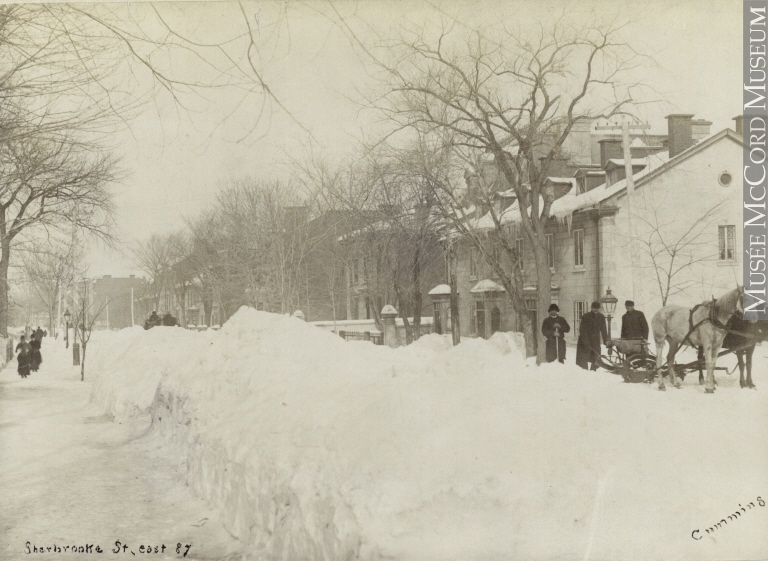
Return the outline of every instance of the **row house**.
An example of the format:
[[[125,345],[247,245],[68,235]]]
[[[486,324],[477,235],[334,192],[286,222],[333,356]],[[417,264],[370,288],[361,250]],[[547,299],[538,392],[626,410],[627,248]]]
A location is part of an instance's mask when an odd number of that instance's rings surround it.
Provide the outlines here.
[[[713,135],[707,135],[710,122],[680,114],[668,116],[668,134],[664,137],[634,136],[631,146],[634,189],[630,208],[628,204],[622,142],[613,138],[590,139],[590,154],[599,154],[599,163],[563,161],[557,174],[548,180],[557,194],[547,226],[548,265],[552,274],[552,299],[572,326],[570,338],[575,343],[582,315],[610,289],[620,302],[631,298],[649,319],[665,302],[689,306],[726,292],[742,281],[740,239],[743,146],[741,118],[737,118],[736,131],[725,129]],[[506,293],[480,251],[467,239],[457,243],[457,279],[459,298],[460,328],[463,335],[488,337],[496,331],[520,331],[521,326]],[[518,223],[520,214],[512,191],[498,193],[508,240],[514,240],[525,282],[524,293],[528,307],[535,315],[537,291],[533,253]],[[445,286],[434,287],[435,316],[447,317],[447,297]],[[510,271],[514,264],[488,239],[485,250]],[[613,336],[619,334],[621,306],[611,325]],[[482,231],[485,217],[478,220],[478,229]]]

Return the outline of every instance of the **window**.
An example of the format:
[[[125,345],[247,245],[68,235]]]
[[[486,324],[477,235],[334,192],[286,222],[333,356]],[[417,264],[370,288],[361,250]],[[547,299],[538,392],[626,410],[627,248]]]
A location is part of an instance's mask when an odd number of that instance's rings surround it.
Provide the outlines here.
[[[480,301],[476,302],[474,315],[475,321],[475,328],[476,334],[481,337],[485,338],[485,309],[484,302]]]
[[[735,243],[734,239],[735,231],[735,226],[732,225],[718,226],[719,240],[719,260],[731,260],[735,259]]]
[[[521,271],[524,269],[524,259],[523,261],[524,253],[524,238],[518,238],[515,242],[515,251],[517,256],[519,267]]]
[[[471,248],[469,254],[469,270],[470,278],[477,278],[478,274],[478,252],[476,248]]]
[[[584,267],[584,232],[583,228],[578,230],[574,230],[573,234],[574,244],[574,265],[578,267]]]
[[[547,257],[548,265],[550,269],[554,269],[555,265],[554,252],[554,234],[545,234],[545,236],[547,247]]]
[[[587,301],[573,301],[573,314],[575,329],[575,336],[578,336],[578,333],[582,316],[587,312]]]

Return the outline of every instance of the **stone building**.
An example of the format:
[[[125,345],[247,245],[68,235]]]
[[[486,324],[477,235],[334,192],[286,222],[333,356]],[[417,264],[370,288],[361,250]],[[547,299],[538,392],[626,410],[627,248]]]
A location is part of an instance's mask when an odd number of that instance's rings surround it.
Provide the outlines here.
[[[105,275],[92,281],[92,287],[90,297],[92,310],[102,310],[96,321],[95,326],[112,329],[120,329],[134,325],[140,325],[143,321],[143,311],[139,303],[140,298],[143,293],[145,281],[133,275],[126,277],[113,277],[109,275]]]
[[[547,229],[549,267],[552,273],[552,298],[572,327],[569,339],[576,341],[581,316],[589,310],[590,302],[602,298],[609,287],[620,302],[612,323],[613,336],[617,337],[624,300],[632,298],[649,319],[664,302],[689,306],[726,292],[741,282],[741,170],[743,150],[739,118],[736,133],[728,128],[709,136],[710,122],[680,114],[668,116],[667,137],[636,135],[631,140],[634,191],[629,214],[622,143],[614,137],[601,138],[581,131],[581,157],[563,163],[556,176],[549,179],[556,193]],[[521,328],[507,295],[481,253],[468,240],[458,241],[457,280],[462,335],[488,337],[496,330],[517,331]],[[537,293],[533,254],[518,223],[519,215],[512,191],[500,194],[508,239],[513,239],[522,259],[521,266],[525,285],[524,292],[529,310],[535,310]],[[510,270],[513,264],[489,240],[486,250]],[[435,295],[435,309],[443,311],[445,296]]]

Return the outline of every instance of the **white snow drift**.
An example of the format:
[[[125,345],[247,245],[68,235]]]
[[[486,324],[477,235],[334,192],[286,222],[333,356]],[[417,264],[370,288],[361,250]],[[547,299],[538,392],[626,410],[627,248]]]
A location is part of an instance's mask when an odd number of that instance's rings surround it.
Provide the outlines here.
[[[249,545],[254,559],[442,559],[676,559],[761,558],[768,550],[764,529],[768,520],[766,466],[768,462],[768,401],[762,347],[755,353],[757,391],[739,389],[738,380],[720,373],[717,393],[707,396],[690,377],[682,389],[659,393],[653,385],[623,383],[619,376],[556,364],[537,367],[525,362],[512,338],[498,333],[490,341],[466,339],[456,348],[441,336],[431,335],[410,346],[394,350],[364,342],[351,343],[299,320],[243,308],[217,332],[192,332],[176,328],[132,329],[97,336],[89,346],[89,372],[97,376],[92,398],[118,418],[152,413],[154,425],[188,454],[188,484],[222,514],[230,531]],[[707,529],[738,510],[742,515],[708,533]]]

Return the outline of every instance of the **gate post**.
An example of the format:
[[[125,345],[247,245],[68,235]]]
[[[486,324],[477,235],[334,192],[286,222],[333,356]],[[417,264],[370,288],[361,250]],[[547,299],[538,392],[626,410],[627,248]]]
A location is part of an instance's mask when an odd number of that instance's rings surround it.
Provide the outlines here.
[[[398,313],[396,309],[391,305],[386,305],[381,311],[382,324],[384,329],[383,334],[384,344],[392,348],[395,348],[399,346],[398,342],[396,320]]]

